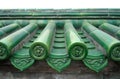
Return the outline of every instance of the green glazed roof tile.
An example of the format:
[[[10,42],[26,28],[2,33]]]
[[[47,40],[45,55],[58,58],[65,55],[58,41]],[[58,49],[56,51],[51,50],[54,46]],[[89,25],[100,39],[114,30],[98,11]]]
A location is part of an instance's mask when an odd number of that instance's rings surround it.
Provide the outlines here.
[[[71,62],[71,60],[72,59],[68,58],[64,57],[66,58],[56,58],[58,59],[54,58],[47,58],[47,62],[49,65],[50,66],[54,69],[58,71],[59,72],[63,71],[63,70],[69,66]]]
[[[53,48],[65,48],[65,46],[66,48],[65,43],[54,43]]]
[[[65,42],[65,38],[55,38],[54,42],[55,41],[57,43],[61,43]]]
[[[56,34],[55,37],[58,38],[63,38],[64,36],[64,34]]]
[[[85,39],[87,37],[84,35],[80,35],[81,38]]]
[[[104,56],[104,55],[101,51],[94,49],[90,49],[88,55],[89,57],[93,56],[94,57],[98,57],[96,56],[100,57],[98,56]]]
[[[87,38],[82,38],[86,45],[88,49],[88,53],[86,57],[86,58],[83,59],[84,64],[89,68],[92,70],[96,71],[97,72],[101,71],[102,70],[107,66],[108,62],[108,61],[102,52],[97,50],[94,44]],[[83,33],[82,36],[84,35],[85,36]],[[88,41],[90,42],[85,42]],[[81,38],[81,35],[80,36]]]
[[[85,58],[88,52],[87,48],[84,42],[77,32],[77,31],[74,27],[71,21],[70,20],[66,20],[68,21],[65,21],[65,23],[64,27],[65,31],[66,45],[70,58],[74,60],[81,60]]]
[[[84,39],[82,40],[86,43],[90,43],[90,39]]]
[[[32,44],[30,48],[29,49],[30,56],[36,60],[41,60],[46,59],[46,58],[48,55],[50,51],[51,46],[53,37],[54,35],[55,28],[56,26],[55,21],[51,20],[52,21],[49,21],[45,28],[42,30],[41,34],[38,35],[38,36]]]
[[[16,68],[22,71],[28,68],[34,64],[35,60],[30,53],[32,49],[32,51],[35,55],[39,57],[39,56],[44,54],[43,58],[39,59],[35,59],[40,61],[38,62],[41,62],[41,60],[46,60],[46,63],[52,68],[58,71],[59,72],[63,71],[64,69],[68,67],[73,59],[78,61],[82,60],[85,65],[85,66],[94,71],[99,72],[103,70],[108,64],[109,57],[110,58],[114,61],[119,62],[120,60],[120,39],[119,41],[120,33],[120,29],[119,24],[120,26],[120,21],[118,20],[103,20],[99,19],[101,20],[81,20],[81,24],[80,25],[79,20],[75,20],[78,22],[67,20],[62,21],[62,24],[59,24],[60,20],[52,21],[46,21],[41,25],[42,22],[36,23],[39,21],[35,20],[31,20],[27,22],[24,22],[24,20],[7,22],[7,19],[3,24],[0,20],[0,27],[1,25],[0,32],[0,57],[6,58],[10,59],[11,64]],[[29,40],[27,41],[29,42],[24,42],[24,40],[24,39],[36,30],[38,26],[36,25],[39,25],[39,30],[37,30],[36,34],[34,34],[33,38],[29,38],[25,41]],[[82,47],[87,47],[83,50],[87,52],[84,56],[83,58],[79,59],[76,58],[81,55]],[[92,41],[94,41],[98,43],[103,49],[98,48]],[[36,48],[32,48],[32,44],[36,41],[35,45],[38,45]],[[17,50],[13,49],[18,45],[18,46],[23,47]],[[23,41],[24,43],[25,44],[18,44]],[[81,14],[80,16],[84,15],[88,15],[89,14]],[[95,14],[91,14],[89,15],[94,15]],[[0,59],[1,61],[4,59]],[[15,50],[14,52],[11,51]],[[39,46],[40,43],[41,46]],[[81,47],[78,46],[81,45]],[[102,51],[105,50],[105,52]],[[78,24],[73,24],[76,23]],[[22,46],[19,45],[24,45]],[[6,55],[3,54],[5,53]],[[103,54],[106,53],[105,55]]]
[[[50,58],[51,57],[55,58],[53,57],[60,58],[68,57],[68,53],[67,53],[66,49],[62,48],[54,48],[56,49],[53,48],[50,54]]]
[[[29,53],[29,49],[24,48],[20,50],[14,53],[14,54],[10,59],[12,65],[18,69],[22,71],[28,68],[33,65],[33,63],[36,61],[34,59],[30,57]]]
[[[90,49],[95,49],[95,45],[90,43],[86,43],[87,48]]]
[[[18,57],[16,56],[20,57],[24,57],[22,56],[27,57],[31,57],[29,56],[29,52],[28,48],[22,48],[22,49],[15,52],[13,56]]]
[[[59,72],[63,71],[64,69],[70,65],[71,60],[72,59],[68,58],[69,57],[66,47],[65,40],[64,43],[62,39],[65,39],[64,34],[64,30],[62,35],[61,30],[56,29],[55,37],[53,45],[50,53],[49,56],[46,61],[47,61],[48,65],[52,68],[58,71]],[[59,40],[55,40],[58,39],[59,38]]]
[[[60,30],[56,31],[56,34],[63,34],[65,32],[63,30]]]
[[[94,49],[90,50],[89,49],[87,57],[83,60],[84,64],[91,69],[97,72],[98,72],[104,69],[107,65],[108,63],[108,59],[107,61],[106,57],[102,54],[103,53],[97,50]]]
[[[103,58],[101,58],[95,57],[97,58],[93,57],[95,58],[87,58],[83,60],[84,64],[92,70],[97,71],[95,72],[100,72],[102,70],[106,67],[108,63],[107,59]]]

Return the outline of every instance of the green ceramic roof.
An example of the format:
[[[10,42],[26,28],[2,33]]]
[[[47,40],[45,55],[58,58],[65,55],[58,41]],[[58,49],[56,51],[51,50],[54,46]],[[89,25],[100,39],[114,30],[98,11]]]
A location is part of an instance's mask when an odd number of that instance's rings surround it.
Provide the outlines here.
[[[31,20],[27,19],[28,20],[22,19],[4,19],[7,17],[4,17],[4,18],[0,20],[0,59],[1,63],[0,64],[6,60],[10,62],[13,67],[18,69],[22,71],[29,69],[36,62],[34,61],[41,62],[43,60],[53,69],[58,71],[59,72],[63,71],[64,73],[64,69],[68,68],[72,62],[70,61],[74,61],[83,62],[84,66],[96,72],[99,72],[104,70],[109,64],[109,60],[117,63],[118,62],[120,61],[120,20],[118,19],[68,19],[70,20],[66,19],[59,20],[55,19],[51,20],[47,19],[35,19],[35,18]],[[76,10],[77,14],[80,10]],[[69,9],[67,13],[70,13]],[[66,16],[67,14],[63,15]],[[93,15],[95,15],[94,12]],[[17,18],[17,16],[14,17]],[[99,15],[102,16],[104,15]]]

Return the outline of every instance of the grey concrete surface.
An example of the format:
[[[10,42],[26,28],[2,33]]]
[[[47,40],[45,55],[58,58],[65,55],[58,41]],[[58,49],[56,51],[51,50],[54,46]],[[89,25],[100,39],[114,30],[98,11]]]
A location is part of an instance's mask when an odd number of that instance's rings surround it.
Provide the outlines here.
[[[109,75],[99,74],[95,73],[97,74],[92,74],[88,73],[84,74],[77,74],[71,73],[67,74],[53,73],[18,73],[4,72],[0,72],[0,79],[120,79],[120,73],[113,73]]]

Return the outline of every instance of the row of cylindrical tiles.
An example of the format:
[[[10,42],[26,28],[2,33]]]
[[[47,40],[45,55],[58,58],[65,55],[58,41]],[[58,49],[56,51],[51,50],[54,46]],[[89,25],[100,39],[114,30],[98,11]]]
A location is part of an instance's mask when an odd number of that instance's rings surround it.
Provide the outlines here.
[[[6,34],[9,34],[7,36],[3,37],[0,41],[0,58],[1,60],[5,59],[9,57],[12,51],[12,49],[16,47],[17,45],[18,44],[26,37],[30,34],[36,29],[38,28],[39,23],[43,22],[42,21],[38,22],[40,21],[34,21],[32,20],[29,22],[25,20],[17,20],[13,22],[13,20],[8,20],[4,23],[5,22],[1,22],[2,25],[3,23],[6,24],[6,25],[0,28],[0,35],[3,36]],[[16,31],[14,30],[19,29]]]
[[[24,10],[26,11],[22,10],[20,11],[19,9],[18,11],[16,10],[17,11],[13,10],[15,11],[10,10],[12,11],[8,10],[10,12],[7,12],[7,9],[5,12],[4,10],[0,12],[1,13],[0,16],[9,16],[7,17],[12,16],[47,16],[45,15],[50,16],[60,15],[67,16],[119,16],[120,10],[118,9],[83,9],[69,10],[57,10],[50,9],[46,10],[33,10],[35,11],[29,10]]]
[[[12,33],[7,35],[4,37],[0,39],[0,60],[4,60],[10,57],[11,63],[17,68],[21,70],[24,70],[30,67],[34,62],[34,60],[39,60],[48,59],[52,61],[53,60],[58,60],[55,62],[51,64],[53,64],[52,68],[53,68],[60,71],[64,69],[70,64],[70,60],[82,60],[86,66],[95,71],[98,72],[106,67],[108,62],[108,59],[111,59],[115,61],[120,61],[120,46],[119,35],[120,37],[119,29],[120,27],[118,27],[116,26],[120,24],[119,20],[116,20],[118,21],[114,23],[115,20],[111,21],[101,20],[84,20],[86,21],[78,20],[71,20],[73,21],[67,20],[65,21],[63,20],[59,22],[60,21],[53,21],[55,20],[49,21],[45,21],[39,20],[41,21],[34,21],[36,20],[28,22],[22,21],[18,21],[11,24],[11,23],[5,26],[0,28],[0,30],[6,27],[8,27],[5,32],[7,33],[7,31]],[[20,49],[14,53],[12,51],[20,42],[33,32],[35,31],[33,30],[38,30],[37,35],[33,40],[30,40],[31,42],[24,46]],[[55,47],[53,41],[55,35],[58,39],[57,44],[60,44],[61,41],[61,43],[62,44],[56,48],[61,49],[61,52],[55,50],[56,53],[54,53],[53,54],[51,50],[53,45],[53,47]],[[56,27],[57,29],[58,27],[63,29],[64,34],[62,36],[62,32],[60,31],[61,32],[56,31]],[[101,50],[97,49],[97,48],[94,42],[90,41],[93,40],[103,49]],[[67,49],[67,57],[65,53],[62,53],[62,49],[60,48],[64,48]],[[41,26],[43,29],[43,25],[45,28],[40,32],[39,33]],[[80,27],[76,27],[77,29],[74,28],[75,25]],[[16,28],[20,28],[18,30],[14,31]],[[48,56],[50,55],[51,52],[53,57]],[[64,35],[65,38],[61,37]],[[63,42],[64,39],[65,45]],[[63,56],[63,58],[61,57],[59,56]],[[57,56],[56,58],[56,54],[57,53]],[[64,64],[68,63],[67,64],[67,65]],[[57,37],[56,35],[57,33]]]

